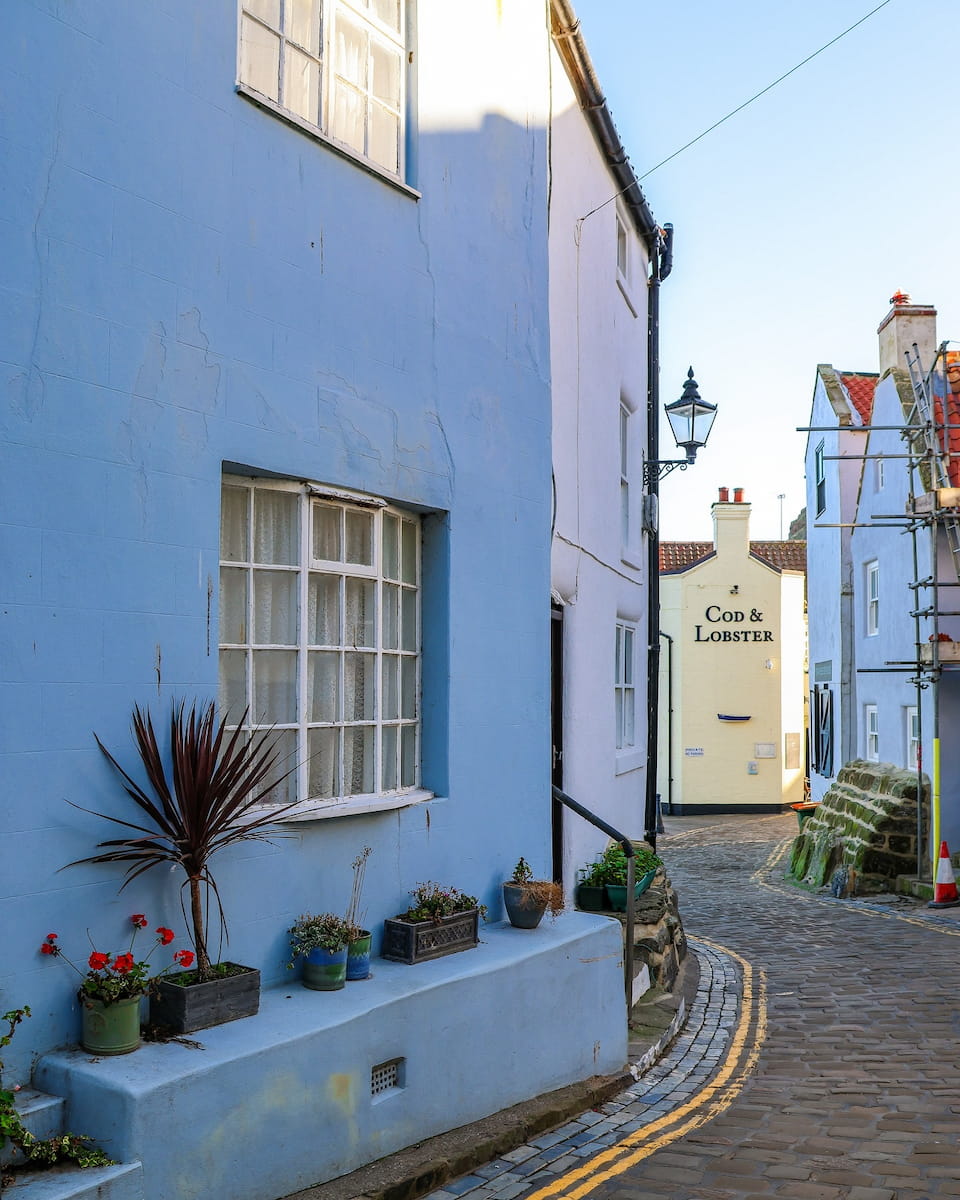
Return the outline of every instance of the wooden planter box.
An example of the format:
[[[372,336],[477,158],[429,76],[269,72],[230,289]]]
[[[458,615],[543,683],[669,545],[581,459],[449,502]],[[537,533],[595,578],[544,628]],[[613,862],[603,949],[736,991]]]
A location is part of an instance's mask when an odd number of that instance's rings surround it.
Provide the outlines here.
[[[939,662],[943,663],[950,662],[954,663],[960,661],[960,642],[954,641],[941,641],[937,643],[938,649],[937,657]],[[934,649],[931,642],[921,646],[921,660],[926,663],[934,662]]]
[[[178,1033],[188,1033],[257,1014],[259,1008],[260,988],[260,971],[254,968],[242,967],[237,973],[221,977],[202,983],[180,986],[167,980],[158,981],[150,998],[150,1023]]]
[[[386,919],[384,923],[384,934],[381,955],[384,959],[411,964],[448,955],[476,946],[479,940],[478,933],[479,911],[475,909],[443,918],[436,922],[409,922],[398,918]]]

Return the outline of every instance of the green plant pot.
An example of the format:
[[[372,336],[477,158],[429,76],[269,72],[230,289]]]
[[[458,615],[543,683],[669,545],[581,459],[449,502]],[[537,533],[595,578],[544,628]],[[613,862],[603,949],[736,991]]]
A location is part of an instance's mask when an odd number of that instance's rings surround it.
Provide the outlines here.
[[[310,951],[306,956],[304,961],[302,981],[305,987],[312,990],[327,991],[338,990],[344,987],[346,979],[347,963],[347,947],[343,946],[340,950],[332,952],[317,948]]]
[[[90,997],[81,996],[82,1020],[81,1044],[86,1051],[99,1056],[120,1055],[135,1051],[140,1045],[140,1016],[141,996],[126,998],[108,1004]]]
[[[578,908],[585,911],[602,911],[606,904],[606,893],[603,885],[592,885],[580,883],[576,890],[576,903]]]
[[[370,966],[371,932],[362,930],[361,936],[349,943],[347,951],[346,980],[351,981],[364,980],[370,977]]]
[[[620,885],[606,884],[606,890],[610,908],[615,911],[622,912],[626,911],[627,885]],[[657,873],[655,868],[634,883],[634,899],[639,898],[651,885]]]

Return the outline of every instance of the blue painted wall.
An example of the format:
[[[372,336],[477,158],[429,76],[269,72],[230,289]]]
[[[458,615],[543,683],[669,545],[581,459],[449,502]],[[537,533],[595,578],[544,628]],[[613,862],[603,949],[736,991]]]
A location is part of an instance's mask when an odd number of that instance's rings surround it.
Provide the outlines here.
[[[33,1054],[75,1040],[79,1028],[69,971],[37,953],[49,930],[82,962],[91,937],[115,948],[134,910],[183,932],[176,875],[143,879],[118,898],[119,872],[103,867],[59,868],[91,851],[108,827],[65,803],[123,811],[123,794],[95,746],[93,732],[131,765],[130,712],[135,701],[165,714],[173,697],[216,695],[219,495],[223,463],[359,489],[427,511],[423,778],[439,799],[396,813],[299,824],[276,846],[253,844],[225,854],[215,869],[230,921],[230,957],[262,968],[266,986],[282,980],[287,926],[298,911],[345,907],[352,859],[364,843],[373,846],[364,898],[370,924],[405,907],[405,891],[429,877],[478,893],[499,914],[499,880],[522,852],[541,870],[549,863],[549,613],[550,427],[547,297],[547,136],[541,123],[496,116],[496,62],[476,97],[474,121],[435,132],[445,100],[427,62],[421,65],[416,199],[235,94],[236,12],[233,0],[136,4],[39,0],[10,7],[0,50],[3,203],[0,209],[0,359],[5,398],[0,414],[0,787],[4,825],[0,862],[4,938],[0,1007],[30,1003],[35,1013],[6,1054],[10,1080],[26,1077]],[[460,47],[459,17],[443,4],[420,5],[437,42]],[[529,54],[530,78],[546,74],[546,33]]]

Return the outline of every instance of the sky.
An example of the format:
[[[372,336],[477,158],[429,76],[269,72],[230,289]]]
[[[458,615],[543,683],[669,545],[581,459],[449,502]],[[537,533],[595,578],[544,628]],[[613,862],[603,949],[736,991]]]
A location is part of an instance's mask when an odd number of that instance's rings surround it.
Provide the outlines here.
[[[641,183],[656,220],[675,225],[675,269],[661,287],[661,401],[677,399],[691,364],[703,398],[719,406],[710,440],[690,469],[672,471],[660,484],[661,540],[712,540],[711,507],[721,486],[741,487],[752,507],[750,537],[759,540],[783,538],[805,502],[803,468],[806,433],[818,362],[851,372],[878,370],[877,330],[897,289],[938,310],[938,339],[960,341],[960,172],[955,141],[960,93],[960,6],[957,0],[891,0],[865,22]],[[618,131],[638,178],[875,8],[880,0],[808,0],[792,6],[764,0],[676,0],[664,5],[638,0],[573,0],[584,37]],[[680,457],[663,419],[661,458]]]

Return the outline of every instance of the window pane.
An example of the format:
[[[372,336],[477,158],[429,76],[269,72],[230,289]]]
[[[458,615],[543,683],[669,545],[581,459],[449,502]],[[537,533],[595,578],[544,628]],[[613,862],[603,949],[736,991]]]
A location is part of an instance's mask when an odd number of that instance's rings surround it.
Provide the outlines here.
[[[384,655],[382,662],[382,682],[381,715],[382,719],[389,720],[397,719],[399,715],[399,662],[397,657],[392,655]]]
[[[313,124],[319,124],[319,93],[320,75],[318,62],[288,45],[284,57],[284,80],[283,103],[285,108]]]
[[[314,504],[313,509],[313,558],[317,560],[341,561],[341,510],[327,505]]]
[[[414,523],[404,520],[401,524],[401,552],[402,572],[401,577],[404,583],[417,584],[417,536],[418,528]]]
[[[617,683],[622,682],[622,655],[621,651],[622,639],[622,627],[617,625],[615,631],[615,680]]]
[[[297,565],[299,557],[298,550],[299,531],[298,512],[298,497],[296,493],[256,489],[254,493],[254,561],[258,563],[286,565]]]
[[[405,719],[414,719],[417,714],[417,667],[416,660],[412,657],[404,657],[401,661],[401,695],[402,699],[401,710],[401,716]]]
[[[309,580],[308,593],[308,618],[307,635],[309,643],[313,645],[340,645],[340,578],[335,576],[312,573]]]
[[[370,48],[370,91],[375,98],[383,103],[388,108],[398,112],[400,104],[400,82],[401,76],[400,55],[396,48],[390,47],[373,39]]]
[[[623,694],[622,689],[617,689],[615,693],[615,718],[616,740],[616,748],[622,748],[623,744]]]
[[[401,594],[402,619],[401,624],[401,648],[410,651],[418,650],[417,639],[417,593],[411,589],[402,589]]]
[[[241,52],[240,75],[243,82],[273,100],[279,101],[279,77],[280,39],[244,14],[241,27]]]
[[[221,559],[229,561],[248,561],[249,549],[249,490],[233,487],[223,487],[222,492],[221,521]]]
[[[632,685],[633,681],[633,657],[634,633],[632,629],[625,628],[623,632],[623,649],[624,653],[623,676],[623,682],[627,685]]]
[[[625,691],[623,700],[624,708],[624,727],[623,746],[634,746],[635,712],[635,693],[632,688]]]
[[[396,580],[399,576],[399,564],[398,521],[394,516],[385,513],[383,517],[382,532],[382,569],[385,578]]]
[[[373,565],[373,518],[371,514],[347,509],[346,514],[346,548],[345,561],[352,563],[366,565]]]
[[[247,639],[247,583],[249,572],[243,569],[231,568],[221,568],[220,577],[219,620],[220,624],[219,639],[221,644],[245,643]]]
[[[396,726],[388,726],[383,728],[382,735],[382,771],[381,790],[390,792],[398,787],[398,731]]]
[[[371,104],[369,117],[370,123],[369,135],[368,157],[391,173],[397,174],[399,170],[399,132],[400,128],[399,117],[375,104]]]
[[[297,775],[297,735],[295,730],[285,730],[269,735],[269,744],[275,747],[274,756],[274,770],[270,773],[269,778],[285,775],[283,779],[262,798],[262,803],[279,805],[293,803],[296,799]]]
[[[295,722],[297,717],[296,675],[297,651],[256,651],[253,655],[253,719],[260,724],[286,724]]]
[[[340,719],[339,702],[339,665],[340,655],[336,652],[310,652],[308,661],[307,721],[333,722]]]
[[[411,787],[415,785],[417,765],[416,754],[416,726],[409,725],[401,727],[401,787]]]
[[[330,798],[340,795],[339,750],[340,731],[336,729],[313,729],[308,732],[308,793],[310,797]]]
[[[344,657],[344,719],[348,721],[373,719],[375,715],[375,658],[374,654],[346,653]]]
[[[335,84],[332,127],[330,131],[333,136],[361,154],[364,154],[364,129],[365,103],[362,97],[353,89],[338,80]]]
[[[399,587],[391,584],[384,584],[382,594],[383,611],[382,618],[382,646],[387,649],[399,649]]]
[[[345,79],[362,88],[366,87],[367,48],[367,37],[365,32],[348,19],[341,10],[337,15],[335,64],[337,73]]]
[[[239,724],[247,707],[246,652],[242,650],[221,650],[219,657],[219,689],[218,702],[221,714],[227,717],[230,724]]]
[[[319,7],[317,0],[286,0],[285,13],[285,32],[287,37],[316,56],[320,53],[320,30]]]
[[[258,17],[273,28],[279,31],[280,23],[280,0],[244,0],[243,6],[244,10]]]
[[[362,726],[344,729],[344,794],[351,795],[372,793],[374,789],[374,729],[370,726]]]
[[[373,580],[347,578],[345,582],[345,630],[344,637],[345,645],[357,647],[373,647],[375,643],[375,584]]]
[[[377,18],[394,31],[400,33],[400,5],[399,0],[372,0],[372,8]]]
[[[258,644],[297,645],[297,575],[292,572],[254,571],[254,642]]]

